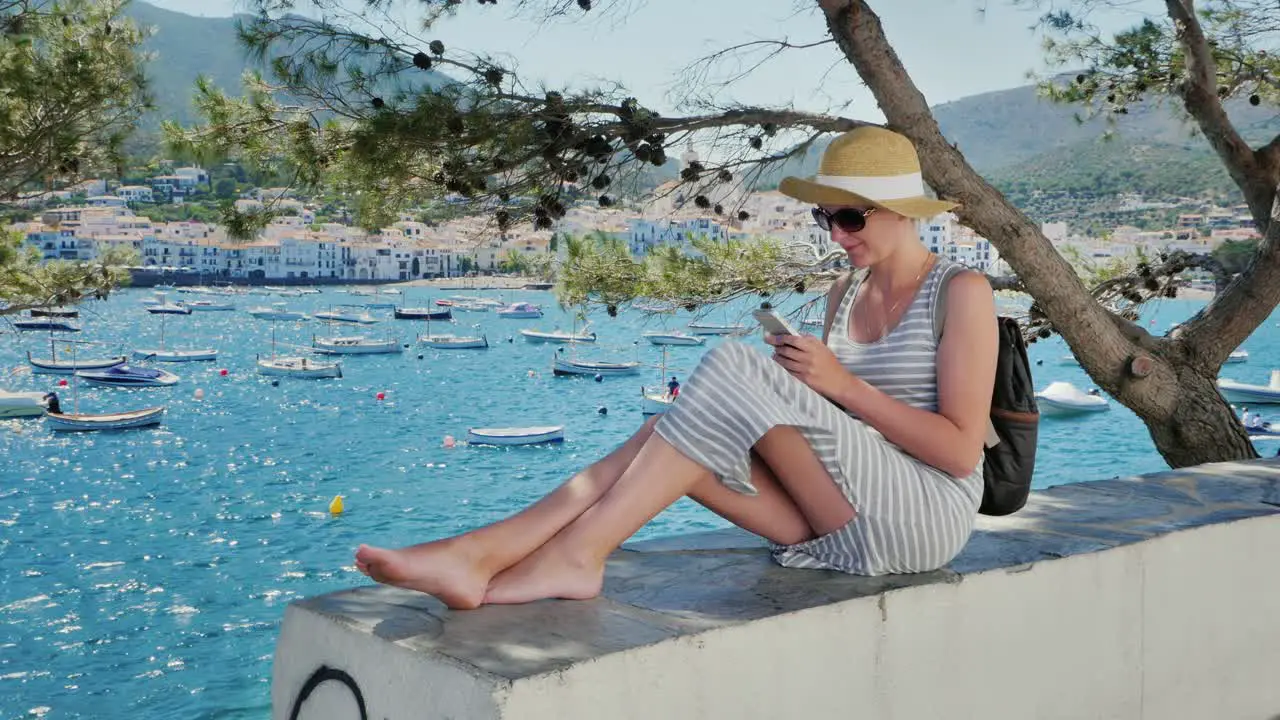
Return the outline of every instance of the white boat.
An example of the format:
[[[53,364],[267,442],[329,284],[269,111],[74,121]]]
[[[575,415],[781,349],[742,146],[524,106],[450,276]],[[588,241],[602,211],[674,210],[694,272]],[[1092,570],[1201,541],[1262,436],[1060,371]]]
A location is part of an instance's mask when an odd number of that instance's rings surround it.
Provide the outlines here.
[[[538,307],[526,302],[518,302],[497,310],[497,316],[512,319],[535,319],[543,317],[543,311]]]
[[[422,345],[437,349],[484,349],[489,347],[487,337],[461,336],[447,334],[441,335],[422,335],[417,337],[417,342]]]
[[[231,303],[213,301],[209,300],[195,300],[185,304],[193,311],[200,311],[204,312],[215,311],[234,311],[235,305]]]
[[[372,301],[363,304],[364,307],[371,309],[389,309],[396,308],[396,303],[392,301]]]
[[[343,378],[342,371],[340,363],[332,363],[318,362],[302,357],[273,356],[269,358],[258,358],[256,362],[258,374],[272,376],[283,376],[305,378]]]
[[[1105,411],[1110,409],[1109,401],[1105,397],[1086,392],[1067,382],[1057,380],[1035,394],[1041,415],[1046,417],[1075,415]]]
[[[1229,402],[1253,404],[1280,404],[1280,370],[1272,370],[1269,385],[1256,385],[1243,383],[1227,378],[1222,378],[1217,381],[1220,394]]]
[[[632,375],[638,373],[640,366],[640,362],[610,362],[579,360],[561,357],[558,353],[553,361],[553,374],[558,375],[592,375],[613,376]]]
[[[290,290],[283,289],[272,291],[274,295],[281,297],[300,297],[306,293],[300,290]]]
[[[542,331],[524,329],[519,332],[528,342],[537,343],[595,343],[597,338],[595,332],[585,333],[567,332],[562,330]]]
[[[1064,355],[1059,357],[1058,365],[1067,366],[1075,366],[1079,364],[1077,360],[1074,355]]]
[[[536,426],[534,427],[481,428],[469,428],[467,439],[470,444],[505,446],[525,445],[564,442],[564,426]]]
[[[211,361],[216,360],[218,353],[216,349],[173,349],[165,347],[165,315],[161,315],[160,341],[158,348],[146,349],[136,349],[132,352],[137,359],[152,360],[162,362],[182,362]]]
[[[1241,350],[1237,350],[1230,353],[1228,357],[1225,361],[1225,364],[1233,364],[1247,362],[1249,355],[1247,351]]]
[[[745,332],[745,326],[740,324],[723,324],[725,325],[690,322],[687,326],[693,335],[726,335]]]
[[[29,350],[27,354],[27,360],[34,374],[72,375],[79,370],[100,370],[124,364],[128,358],[123,355],[104,358],[91,358],[77,357],[73,351],[71,360],[58,359],[57,346],[58,342],[71,344],[72,350],[78,344],[86,344],[67,340],[54,340],[51,336],[50,341],[50,358],[34,358]]]
[[[154,314],[175,314],[188,315],[193,312],[188,306],[184,304],[164,302],[159,303],[146,306],[147,312]]]
[[[652,391],[642,388],[642,414],[646,416],[656,415],[665,413],[670,407],[674,399],[665,389],[658,391]]]
[[[313,317],[318,320],[330,322],[338,322],[356,324],[376,324],[378,320],[366,312],[358,313],[334,311],[321,311],[313,314]]]
[[[102,370],[80,370],[75,373],[75,377],[85,380],[93,384],[117,387],[165,387],[175,385],[181,378],[176,374],[156,368],[148,368],[125,365],[118,365]]]
[[[40,391],[26,392],[15,392],[0,390],[0,419],[6,419],[22,417],[32,417],[42,415],[47,411],[60,412],[57,395],[53,393]]]
[[[301,295],[316,295],[321,294],[321,291],[318,289],[307,287],[301,287],[293,290]]]
[[[274,303],[270,306],[258,306],[249,308],[247,311],[250,315],[258,319],[286,321],[295,321],[308,320],[309,318],[306,314],[299,311],[288,310],[285,303],[284,302]]]
[[[313,337],[312,346],[315,351],[325,354],[342,354],[346,355],[361,354],[383,354],[400,353],[403,349],[399,340],[395,338],[377,339],[368,338],[363,336],[349,336],[345,337],[329,337],[325,338]]]
[[[95,431],[128,429],[159,425],[166,407],[158,406],[138,410],[104,414],[85,414],[77,413],[67,414],[51,412],[47,414],[48,423],[51,429],[57,431]]]
[[[492,305],[476,302],[464,301],[455,302],[450,306],[452,310],[460,312],[488,312],[492,309]]]
[[[690,346],[697,346],[705,344],[705,337],[678,332],[646,332],[641,335],[652,344],[657,345]]]

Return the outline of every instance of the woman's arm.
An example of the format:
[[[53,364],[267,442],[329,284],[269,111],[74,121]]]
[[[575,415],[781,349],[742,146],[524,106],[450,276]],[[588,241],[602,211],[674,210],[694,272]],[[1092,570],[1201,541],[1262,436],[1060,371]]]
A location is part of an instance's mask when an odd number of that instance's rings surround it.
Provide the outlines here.
[[[967,476],[980,462],[987,432],[998,350],[997,328],[993,293],[983,274],[967,271],[955,275],[948,284],[944,329],[937,355],[938,413],[920,410],[889,396],[860,378],[846,373],[846,380],[827,397],[857,415],[911,455],[955,477]]]

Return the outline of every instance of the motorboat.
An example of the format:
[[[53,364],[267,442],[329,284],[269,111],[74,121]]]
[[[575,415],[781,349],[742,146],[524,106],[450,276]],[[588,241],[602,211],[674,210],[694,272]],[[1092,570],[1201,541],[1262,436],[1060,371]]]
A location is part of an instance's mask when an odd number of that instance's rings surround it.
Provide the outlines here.
[[[480,428],[472,428],[468,430],[467,440],[471,444],[479,445],[514,446],[564,442],[564,426],[535,426],[533,427]]]
[[[342,354],[346,355],[365,354],[383,354],[400,353],[403,349],[399,340],[395,338],[389,338],[380,340],[359,336],[348,336],[344,337],[329,337],[325,338],[313,337],[312,346],[315,351],[324,354]]]
[[[443,321],[452,319],[452,310],[449,306],[439,309],[434,309],[427,307],[418,307],[410,308],[389,306],[394,308],[393,313],[394,318],[400,320],[428,320]]]
[[[727,335],[744,332],[746,329],[744,325],[738,324],[713,324],[690,322],[687,326],[692,334],[697,335]]]
[[[417,337],[417,342],[422,345],[436,349],[487,349],[489,345],[485,336],[460,336],[448,334],[440,335],[422,335]]]
[[[51,411],[47,414],[47,420],[51,429],[57,431],[96,431],[129,429],[159,425],[165,410],[164,405],[136,410],[105,414],[59,413]]]
[[[0,419],[7,419],[23,417],[33,417],[42,415],[47,411],[60,412],[58,397],[55,393],[39,391],[26,392],[22,391],[17,392],[0,390]]]
[[[1247,362],[1249,357],[1249,352],[1242,350],[1237,350],[1230,353],[1226,360],[1223,362],[1226,364],[1234,364]]]
[[[289,310],[284,302],[278,303],[272,303],[271,306],[258,306],[249,308],[247,311],[253,317],[259,319],[285,321],[304,321],[310,319],[304,312]]]
[[[284,376],[302,378],[343,378],[341,363],[328,363],[311,360],[305,357],[283,356],[272,356],[267,358],[258,358],[256,362],[258,374],[270,376]]]
[[[77,332],[81,332],[81,328],[71,323],[55,318],[25,318],[12,321],[14,328],[21,331]]]
[[[592,375],[613,376],[632,375],[638,372],[641,364],[635,361],[627,362],[612,362],[577,360],[563,357],[557,354],[553,362],[553,374],[558,375]]]
[[[526,329],[519,331],[527,342],[538,343],[596,343],[597,336],[595,332],[586,333],[568,332],[558,329],[551,331],[541,331]]]
[[[497,310],[497,316],[510,319],[537,319],[543,317],[543,312],[538,306],[525,302],[517,302]]]
[[[680,332],[646,332],[641,335],[652,344],[657,345],[688,346],[699,346],[705,344],[705,336],[700,336],[692,335]]]
[[[180,303],[172,303],[166,301],[155,304],[149,305],[146,308],[147,312],[154,314],[163,314],[188,315],[192,313],[192,309],[188,305]]]
[[[377,323],[378,319],[365,312],[358,313],[337,311],[323,311],[312,314],[314,318],[321,321],[368,325]]]
[[[466,302],[454,302],[451,306],[452,310],[460,312],[489,312],[494,306],[484,303],[470,301]]]
[[[78,309],[69,307],[57,306],[56,307],[38,308],[32,308],[28,311],[31,317],[62,318],[79,318],[79,313]]]
[[[1074,355],[1064,355],[1059,357],[1058,364],[1064,366],[1078,366],[1079,362]]]
[[[101,370],[80,370],[75,372],[75,377],[82,379],[93,384],[117,387],[165,387],[177,384],[180,379],[178,375],[161,369],[132,366],[126,364],[115,366]]]
[[[1056,381],[1035,394],[1041,415],[1047,417],[1079,415],[1110,410],[1109,400],[1101,395],[1086,392],[1065,381]]]
[[[1220,394],[1229,402],[1249,404],[1280,404],[1280,370],[1272,370],[1269,385],[1256,385],[1239,382],[1228,378],[1220,378],[1217,383]]]

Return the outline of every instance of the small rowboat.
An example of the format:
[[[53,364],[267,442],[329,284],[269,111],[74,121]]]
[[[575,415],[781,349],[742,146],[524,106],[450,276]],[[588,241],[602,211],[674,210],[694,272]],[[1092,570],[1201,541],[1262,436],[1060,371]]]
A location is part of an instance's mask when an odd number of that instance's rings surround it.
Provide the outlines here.
[[[540,427],[476,428],[469,429],[467,439],[470,444],[504,446],[526,445],[564,442],[564,426],[542,426]]]
[[[417,340],[419,344],[436,349],[485,349],[489,347],[487,337],[461,336],[446,334],[440,335],[428,335],[418,336]]]
[[[557,355],[553,363],[553,374],[558,375],[591,375],[616,376],[636,374],[640,367],[640,362],[609,362],[574,360],[561,357]]]
[[[49,412],[47,416],[50,428],[56,431],[94,431],[127,429],[158,425],[165,410],[164,405],[132,411],[106,414],[68,414]]]
[[[646,332],[641,335],[652,344],[657,345],[690,346],[698,346],[705,344],[705,337],[697,336],[679,332]]]
[[[71,375],[80,370],[101,370],[121,365],[127,362],[127,357],[123,355],[107,358],[76,358],[71,360],[45,359],[34,358],[28,350],[27,356],[28,362],[33,368],[32,372],[38,374],[48,374]]]
[[[519,332],[528,342],[539,343],[595,343],[597,338],[596,333],[573,333],[560,330],[554,330],[549,332],[525,329]]]

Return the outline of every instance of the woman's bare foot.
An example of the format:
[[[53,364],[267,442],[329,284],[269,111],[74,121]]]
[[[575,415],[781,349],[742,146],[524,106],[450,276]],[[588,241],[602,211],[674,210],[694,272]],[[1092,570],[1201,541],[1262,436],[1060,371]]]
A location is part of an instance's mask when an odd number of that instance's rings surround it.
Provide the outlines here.
[[[585,561],[559,553],[556,549],[545,546],[530,556],[493,578],[483,598],[484,604],[519,604],[541,599],[554,598],[580,600],[590,599],[599,595],[602,589],[604,570],[604,563]]]
[[[437,541],[394,550],[360,545],[355,556],[356,567],[375,581],[425,593],[436,597],[452,609],[475,609],[483,601],[491,576],[457,544],[446,541]]]

